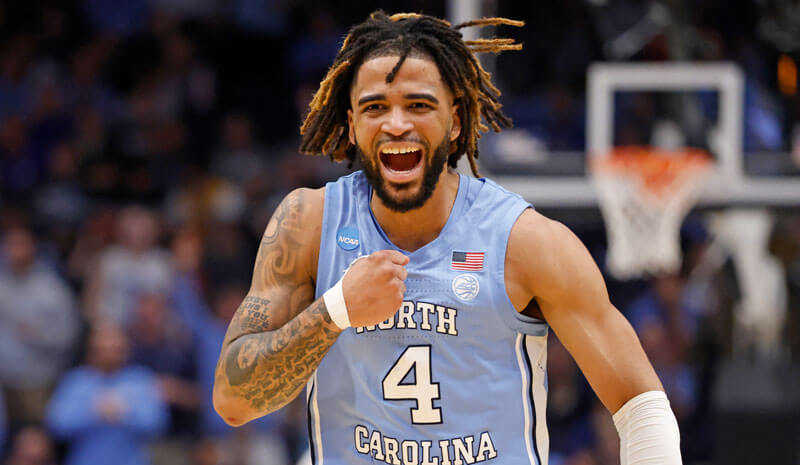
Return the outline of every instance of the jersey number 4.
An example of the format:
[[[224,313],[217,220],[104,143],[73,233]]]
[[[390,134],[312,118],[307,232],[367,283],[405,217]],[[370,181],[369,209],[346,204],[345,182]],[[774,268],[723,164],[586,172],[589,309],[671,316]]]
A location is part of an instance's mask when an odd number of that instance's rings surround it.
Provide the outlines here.
[[[416,400],[416,407],[410,409],[412,424],[441,424],[441,409],[434,406],[434,400],[440,398],[439,383],[432,383],[431,362],[431,347],[428,345],[408,346],[384,377],[382,385],[384,400]],[[402,383],[403,381],[413,369],[413,382]]]

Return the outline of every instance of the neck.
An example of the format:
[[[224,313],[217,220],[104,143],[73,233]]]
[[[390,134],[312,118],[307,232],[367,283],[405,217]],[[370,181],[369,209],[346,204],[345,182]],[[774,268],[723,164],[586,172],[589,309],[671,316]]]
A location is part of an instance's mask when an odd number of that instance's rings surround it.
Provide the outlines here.
[[[370,202],[370,206],[377,221],[392,243],[404,250],[412,252],[433,241],[440,233],[448,219],[455,201],[459,185],[459,177],[456,172],[445,169],[442,173],[432,195],[422,207],[406,212],[397,212],[388,208],[377,196],[373,195]]]

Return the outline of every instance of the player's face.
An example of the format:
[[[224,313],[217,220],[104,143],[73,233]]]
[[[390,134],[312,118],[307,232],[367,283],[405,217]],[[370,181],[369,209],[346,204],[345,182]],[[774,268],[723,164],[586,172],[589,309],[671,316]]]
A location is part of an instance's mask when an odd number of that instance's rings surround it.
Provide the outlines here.
[[[348,112],[350,141],[355,145],[366,175],[381,201],[388,207],[397,211],[407,211],[422,206],[432,194],[449,155],[451,142],[459,136],[460,123],[452,94],[443,81],[435,63],[429,59],[408,57],[391,83],[386,83],[386,78],[398,61],[398,56],[376,57],[363,63],[359,69],[350,96],[351,108]]]

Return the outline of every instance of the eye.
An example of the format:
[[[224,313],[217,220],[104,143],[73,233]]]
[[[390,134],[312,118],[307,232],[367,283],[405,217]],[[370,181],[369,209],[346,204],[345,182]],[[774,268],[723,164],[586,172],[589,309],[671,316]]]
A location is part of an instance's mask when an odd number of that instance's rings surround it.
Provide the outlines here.
[[[432,106],[427,103],[423,102],[414,102],[409,105],[409,109],[416,110],[423,110],[432,109]]]
[[[375,103],[368,105],[364,107],[363,112],[376,112],[380,111],[385,107],[381,104]]]

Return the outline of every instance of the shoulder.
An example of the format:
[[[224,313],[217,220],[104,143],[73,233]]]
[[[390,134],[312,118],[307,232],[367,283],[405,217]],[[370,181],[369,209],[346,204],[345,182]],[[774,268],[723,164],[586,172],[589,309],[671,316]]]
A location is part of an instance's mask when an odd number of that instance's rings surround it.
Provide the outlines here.
[[[290,215],[287,219],[301,221],[307,224],[307,222],[317,222],[321,223],[325,197],[325,187],[319,188],[311,188],[301,187],[293,190],[286,195],[277,209],[285,208]]]
[[[527,255],[534,254],[542,258],[551,257],[555,251],[554,249],[578,239],[566,226],[539,213],[531,208],[527,208],[518,218],[512,227],[509,239],[509,249],[515,256],[520,254]]]
[[[325,196],[325,188],[303,188],[295,189],[288,193],[281,202],[275,212],[267,228],[268,233],[272,226],[301,233],[303,237],[318,236],[321,230],[323,216]]]
[[[319,243],[321,235],[325,196],[325,188],[297,188],[287,194],[276,209],[263,234],[256,262],[256,269],[268,263],[275,265],[275,260],[280,259],[279,265],[283,267],[293,264],[297,265],[306,272],[302,274],[313,279],[316,275],[316,265],[319,252]],[[290,261],[287,257],[292,257]],[[295,263],[298,258],[299,262]]]
[[[527,209],[520,216],[512,228],[509,239],[506,263],[507,276],[516,281],[520,287],[526,290],[530,298],[561,291],[569,292],[570,286],[586,278],[599,276],[599,271],[585,246],[570,229],[560,222],[548,218],[532,209]]]
[[[465,175],[462,175],[462,179],[467,181],[471,189],[479,192],[479,198],[486,204],[498,204],[509,205],[509,202],[530,207],[530,204],[520,195],[507,189],[493,180],[485,177],[477,178]]]

